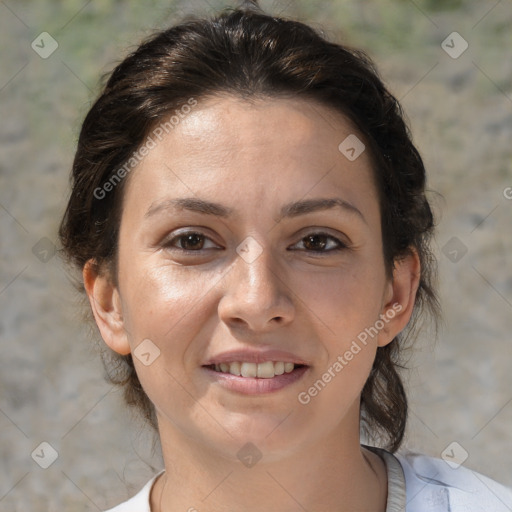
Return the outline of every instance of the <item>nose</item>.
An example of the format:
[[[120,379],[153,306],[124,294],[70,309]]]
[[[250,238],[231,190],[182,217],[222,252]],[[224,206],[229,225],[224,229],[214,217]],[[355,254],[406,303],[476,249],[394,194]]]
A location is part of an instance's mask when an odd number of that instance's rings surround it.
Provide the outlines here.
[[[238,255],[234,263],[235,267],[226,276],[224,294],[219,302],[218,311],[220,319],[230,327],[244,327],[255,332],[265,332],[290,323],[294,319],[295,309],[292,299],[293,293],[286,282],[286,275],[278,266],[269,249],[265,248],[255,259],[245,259]]]

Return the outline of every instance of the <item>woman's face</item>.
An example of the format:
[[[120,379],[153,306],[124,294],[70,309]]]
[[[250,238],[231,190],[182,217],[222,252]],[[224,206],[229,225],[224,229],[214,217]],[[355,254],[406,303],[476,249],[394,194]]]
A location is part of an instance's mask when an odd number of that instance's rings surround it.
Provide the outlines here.
[[[234,457],[248,441],[277,457],[332,436],[359,436],[359,396],[372,366],[377,346],[386,344],[404,327],[411,309],[396,304],[410,300],[411,277],[392,282],[386,278],[383,256],[379,205],[367,151],[362,150],[349,122],[342,115],[311,101],[300,99],[274,99],[249,103],[226,95],[202,101],[158,142],[130,176],[125,191],[119,241],[118,288],[112,288],[112,312],[117,322],[98,322],[105,341],[119,353],[132,352],[140,382],[156,408],[161,432],[202,445],[226,457]]]

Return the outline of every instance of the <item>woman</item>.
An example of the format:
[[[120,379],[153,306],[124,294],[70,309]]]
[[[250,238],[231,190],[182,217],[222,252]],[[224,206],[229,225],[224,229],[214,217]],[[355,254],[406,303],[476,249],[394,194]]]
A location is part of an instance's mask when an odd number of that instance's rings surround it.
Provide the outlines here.
[[[133,498],[111,511],[344,511],[511,510],[511,490],[471,470],[423,455],[396,455],[404,434],[407,415],[407,399],[398,372],[401,347],[417,320],[439,311],[434,286],[435,265],[429,248],[434,222],[425,193],[425,169],[404,122],[398,102],[386,89],[364,53],[328,42],[305,24],[268,16],[253,2],[210,19],[193,19],[154,35],[116,68],[83,123],[73,167],[73,189],[59,233],[67,256],[81,271],[95,321],[110,353],[106,359],[112,381],[124,386],[126,402],[137,406],[159,433],[165,467]],[[381,448],[361,444],[361,433]]]

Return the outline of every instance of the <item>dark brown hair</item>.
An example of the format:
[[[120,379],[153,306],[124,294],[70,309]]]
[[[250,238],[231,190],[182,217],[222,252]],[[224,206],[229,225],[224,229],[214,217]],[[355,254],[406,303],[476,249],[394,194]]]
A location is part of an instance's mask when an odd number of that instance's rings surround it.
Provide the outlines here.
[[[72,191],[59,231],[64,254],[80,271],[90,259],[96,263],[98,271],[109,271],[115,283],[117,244],[125,179],[112,181],[157,124],[194,98],[198,101],[212,95],[226,93],[247,99],[289,96],[313,99],[345,115],[356,127],[370,152],[380,201],[384,258],[388,275],[392,276],[394,263],[414,248],[420,256],[421,275],[413,316],[407,329],[386,346],[378,349],[374,364],[361,396],[362,430],[394,452],[403,440],[407,416],[407,400],[399,373],[401,353],[406,337],[426,310],[436,319],[438,306],[434,285],[435,261],[429,248],[434,224],[431,209],[425,195],[425,170],[421,157],[413,144],[399,103],[383,84],[373,64],[364,52],[327,41],[320,33],[303,23],[265,14],[258,7],[256,2],[246,2],[246,6],[226,10],[211,18],[192,17],[149,38],[115,68],[83,122],[72,170]],[[156,428],[154,407],[141,387],[135,371],[131,355],[121,356],[105,348],[103,358],[110,381],[123,386],[127,402],[140,408],[147,419]]]

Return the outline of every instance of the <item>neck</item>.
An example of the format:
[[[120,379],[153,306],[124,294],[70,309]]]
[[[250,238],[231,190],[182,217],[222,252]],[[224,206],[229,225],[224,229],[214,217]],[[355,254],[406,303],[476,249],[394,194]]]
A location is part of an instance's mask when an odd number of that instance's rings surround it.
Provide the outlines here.
[[[178,510],[193,512],[230,512],[234,511],[257,512],[262,510],[288,512],[352,511],[385,512],[387,492],[387,479],[385,465],[378,455],[359,446],[359,429],[351,435],[337,431],[306,448],[294,451],[286,456],[271,461],[264,455],[254,466],[244,466],[240,461],[192,440],[165,422],[160,422],[159,426],[166,472],[155,483],[151,496],[151,511],[156,512],[167,512]]]

